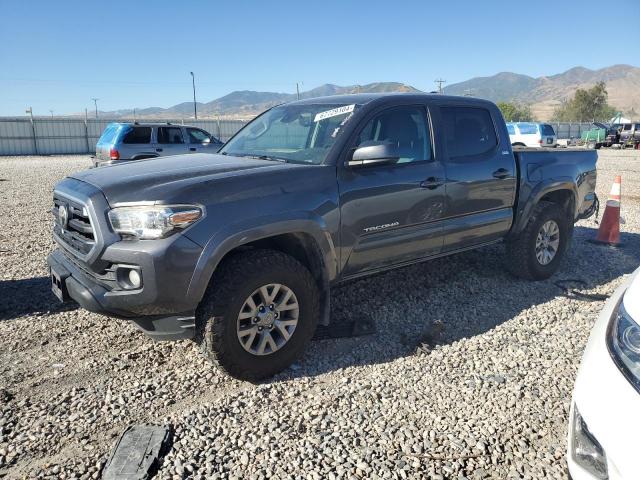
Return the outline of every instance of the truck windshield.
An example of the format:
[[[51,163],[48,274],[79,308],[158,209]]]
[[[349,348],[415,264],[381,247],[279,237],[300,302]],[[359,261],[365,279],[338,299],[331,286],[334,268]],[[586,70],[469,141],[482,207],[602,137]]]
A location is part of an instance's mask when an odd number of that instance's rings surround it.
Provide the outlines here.
[[[284,105],[273,108],[251,122],[223,147],[220,153],[231,155],[273,159],[295,163],[322,164],[329,151],[358,106],[354,104],[306,104],[304,105]]]

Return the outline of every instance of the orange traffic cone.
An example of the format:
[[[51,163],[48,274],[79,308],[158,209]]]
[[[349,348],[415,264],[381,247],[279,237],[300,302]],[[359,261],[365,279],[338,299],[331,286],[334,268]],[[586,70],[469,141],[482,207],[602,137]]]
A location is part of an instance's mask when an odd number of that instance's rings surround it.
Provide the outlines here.
[[[620,246],[620,212],[621,190],[621,176],[617,175],[614,181],[599,228],[597,236],[595,240],[596,243],[606,244],[616,246]]]

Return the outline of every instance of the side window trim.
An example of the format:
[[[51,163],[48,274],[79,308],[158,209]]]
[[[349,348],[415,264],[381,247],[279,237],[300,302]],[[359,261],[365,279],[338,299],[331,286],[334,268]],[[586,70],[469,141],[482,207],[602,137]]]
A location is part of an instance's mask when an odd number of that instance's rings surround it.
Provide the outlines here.
[[[369,124],[372,121],[386,111],[402,108],[414,108],[421,111],[427,136],[430,144],[427,151],[431,158],[387,165],[384,167],[391,168],[403,167],[407,165],[430,163],[435,161],[435,133],[432,127],[433,123],[431,113],[428,105],[423,103],[412,103],[410,104],[404,104],[388,106],[383,106],[371,112],[362,120],[360,125],[353,131],[347,144],[346,155],[342,157],[345,161],[339,162],[345,167],[351,154],[357,147],[357,142],[359,137],[362,132]]]

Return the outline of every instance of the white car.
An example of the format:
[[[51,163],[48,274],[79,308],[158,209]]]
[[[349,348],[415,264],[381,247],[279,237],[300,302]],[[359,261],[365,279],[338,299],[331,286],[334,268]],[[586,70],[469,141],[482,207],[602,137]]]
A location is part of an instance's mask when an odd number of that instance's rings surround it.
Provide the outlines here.
[[[539,123],[520,122],[516,123],[511,122],[506,124],[512,146],[529,147],[557,147],[557,136],[551,124]]]
[[[571,406],[567,458],[570,476],[574,480],[635,480],[640,479],[640,437],[640,307],[640,268],[621,285],[607,302],[591,333],[576,380]]]

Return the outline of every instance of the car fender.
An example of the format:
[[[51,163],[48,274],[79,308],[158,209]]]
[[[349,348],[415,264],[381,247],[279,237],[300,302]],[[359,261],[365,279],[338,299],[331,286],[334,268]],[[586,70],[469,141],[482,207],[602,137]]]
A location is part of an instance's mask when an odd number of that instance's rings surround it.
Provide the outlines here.
[[[547,194],[558,191],[571,191],[574,201],[574,208],[578,208],[578,191],[574,179],[570,177],[556,177],[549,179],[543,180],[536,184],[526,197],[518,200],[519,205],[517,217],[509,236],[518,235],[526,226],[534,208],[541,200]],[[573,213],[575,219],[575,210]]]
[[[338,260],[336,249],[329,230],[323,218],[310,212],[299,212],[294,211],[283,214],[249,218],[229,224],[216,232],[205,245],[196,266],[188,289],[187,298],[197,304],[202,300],[213,273],[224,256],[235,248],[259,240],[279,235],[291,233],[302,233],[311,235],[317,245],[322,258],[323,268],[322,277],[326,287],[337,277]]]

